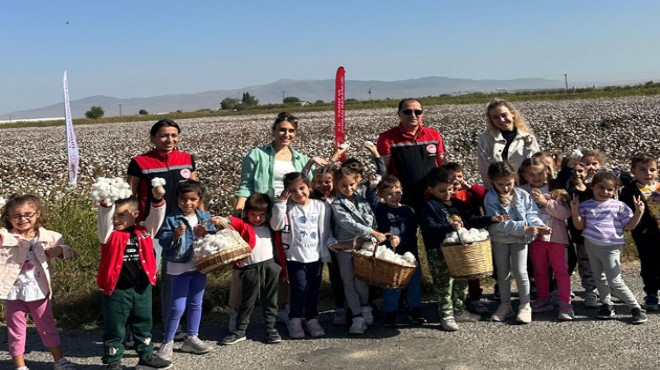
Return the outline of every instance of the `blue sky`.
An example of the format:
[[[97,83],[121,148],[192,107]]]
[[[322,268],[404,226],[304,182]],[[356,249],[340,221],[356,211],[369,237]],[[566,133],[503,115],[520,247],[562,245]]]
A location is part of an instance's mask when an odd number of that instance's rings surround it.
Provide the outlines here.
[[[660,1],[567,0],[541,1],[368,1],[320,1],[124,0],[102,1],[78,0],[3,0],[0,15],[1,73],[0,114],[62,102],[62,73],[67,68],[72,100],[94,95],[104,95],[126,98],[240,88],[272,82],[281,79],[330,79],[339,65],[346,66],[348,80],[395,80],[433,76],[481,79],[506,79],[532,77],[562,80],[568,73],[569,84],[577,87],[607,81],[660,80],[660,21]]]

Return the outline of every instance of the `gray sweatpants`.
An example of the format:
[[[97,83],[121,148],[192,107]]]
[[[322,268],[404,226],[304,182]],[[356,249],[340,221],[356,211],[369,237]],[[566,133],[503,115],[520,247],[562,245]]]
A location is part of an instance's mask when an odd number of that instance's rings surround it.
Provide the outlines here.
[[[585,237],[585,246],[602,304],[612,305],[611,296],[611,291],[615,292],[618,298],[622,299],[630,308],[641,308],[634,295],[624,282],[621,272],[621,267],[620,256],[622,248],[622,244],[598,244]]]
[[[364,282],[356,277],[354,271],[352,253],[341,251],[336,254],[338,264],[341,278],[344,286],[344,291],[347,304],[353,315],[356,316],[362,314],[361,307],[368,305],[369,289],[368,285]]]
[[[492,246],[497,274],[497,280],[500,297],[502,303],[510,302],[511,298],[511,280],[512,274],[516,281],[521,306],[530,302],[530,284],[527,269],[527,258],[528,250],[526,244],[514,244],[493,242]]]

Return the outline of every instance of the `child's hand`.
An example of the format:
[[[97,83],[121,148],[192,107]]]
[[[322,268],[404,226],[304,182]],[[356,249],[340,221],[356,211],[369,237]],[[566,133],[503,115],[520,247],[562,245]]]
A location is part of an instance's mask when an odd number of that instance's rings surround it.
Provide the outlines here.
[[[504,214],[506,215],[495,215],[491,217],[491,221],[495,223],[498,223],[503,222],[509,220],[509,218],[508,214]]]
[[[530,195],[531,195],[533,199],[539,206],[543,206],[547,205],[547,200],[543,194],[539,189],[531,189]]]
[[[399,236],[393,235],[390,238],[390,244],[392,248],[393,249],[395,250],[400,244],[400,240]]]
[[[165,194],[165,190],[163,186],[152,187],[152,194],[155,202],[156,201],[160,201],[163,197]]]
[[[579,208],[579,206],[580,202],[578,197],[577,194],[573,194],[572,198],[569,203],[571,208],[571,210],[573,210],[577,211]]]
[[[384,242],[387,238],[387,236],[386,235],[375,230],[372,230],[371,232],[371,236],[377,239],[379,244]]]
[[[450,225],[455,229],[453,230],[458,230],[464,227],[462,220],[458,219],[459,220],[454,220],[450,222]]]
[[[208,234],[208,230],[206,228],[203,224],[200,224],[196,225],[193,231],[196,236],[200,237],[205,235]]]
[[[539,235],[548,235],[552,233],[552,229],[550,227],[546,226],[539,226],[538,228],[537,226],[538,234]]]
[[[63,255],[63,248],[59,246],[54,247],[50,248],[49,248],[45,250],[45,253],[48,258],[54,258],[59,257]]]
[[[532,145],[534,140],[534,137],[530,135],[528,135],[524,140],[524,144],[525,148],[531,148]]]
[[[219,216],[213,216],[212,218],[211,216],[210,222],[214,224],[218,230],[220,230],[224,229],[223,217]]]
[[[317,167],[321,167],[325,166],[329,164],[329,161],[326,159],[319,157],[312,157],[311,160]]]
[[[175,229],[174,233],[175,239],[179,239],[186,231],[186,225],[182,223]]]
[[[290,196],[290,192],[286,189],[282,191],[278,198],[278,200],[284,201],[288,200]]]
[[[373,142],[369,141],[365,141],[364,145],[368,150],[373,158],[380,158],[380,155],[377,149],[377,147]]]
[[[332,155],[330,159],[332,161],[338,161],[341,156],[345,154],[349,149],[350,146],[347,144],[342,144],[344,145],[339,145],[338,147]]]
[[[642,213],[643,213],[645,209],[645,205],[643,200],[642,200],[640,196],[633,196],[633,201],[635,208],[635,212]]]

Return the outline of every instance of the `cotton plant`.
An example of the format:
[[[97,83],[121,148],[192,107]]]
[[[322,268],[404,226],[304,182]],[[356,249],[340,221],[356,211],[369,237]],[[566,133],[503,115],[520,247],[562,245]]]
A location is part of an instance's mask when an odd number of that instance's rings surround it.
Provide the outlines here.
[[[90,197],[91,200],[97,203],[113,204],[116,200],[129,198],[132,194],[129,184],[121,177],[111,178],[99,177],[92,186],[92,191]]]
[[[489,235],[487,229],[481,229],[473,228],[471,229],[461,228],[456,232],[452,232],[447,235],[444,240],[443,244],[453,244],[470,243],[483,241],[488,239]]]
[[[384,260],[395,263],[400,265],[411,266],[416,266],[416,259],[414,255],[410,252],[406,252],[403,256],[396,253],[391,249],[386,246],[382,245],[375,247],[372,242],[366,242],[361,246],[361,249],[357,252],[367,257],[371,257],[373,256],[378,259]],[[376,252],[374,256],[374,248]]]

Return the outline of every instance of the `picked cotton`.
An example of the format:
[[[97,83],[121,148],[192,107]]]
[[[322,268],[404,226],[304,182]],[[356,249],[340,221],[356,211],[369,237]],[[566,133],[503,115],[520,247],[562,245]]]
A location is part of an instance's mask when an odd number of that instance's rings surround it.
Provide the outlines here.
[[[392,262],[398,264],[408,266],[415,266],[416,260],[413,254],[409,252],[407,252],[403,255],[396,254],[394,251],[383,245],[381,245],[376,248],[375,258]],[[373,250],[373,244],[367,242],[362,245],[368,247],[357,252],[367,257],[371,257],[374,256]]]
[[[129,198],[132,194],[129,184],[121,177],[111,178],[99,177],[92,186],[92,191],[90,197],[91,200],[95,202],[103,202],[107,204],[114,203],[116,200]]]
[[[5,198],[0,196],[0,208],[4,207],[6,204],[6,200],[4,199]]]
[[[470,229],[462,228],[456,232],[452,232],[446,235],[446,237],[443,243],[446,244],[457,244],[462,242],[467,243],[479,242],[488,239],[489,235],[487,230],[483,229],[478,229],[474,228]]]
[[[240,239],[240,236],[235,230],[223,229],[214,234],[208,234],[203,237],[196,240],[193,244],[193,254],[197,260],[205,258],[223,250],[235,246],[237,238]]]
[[[167,183],[166,182],[164,178],[156,177],[151,180],[151,186],[154,187],[163,186]]]

